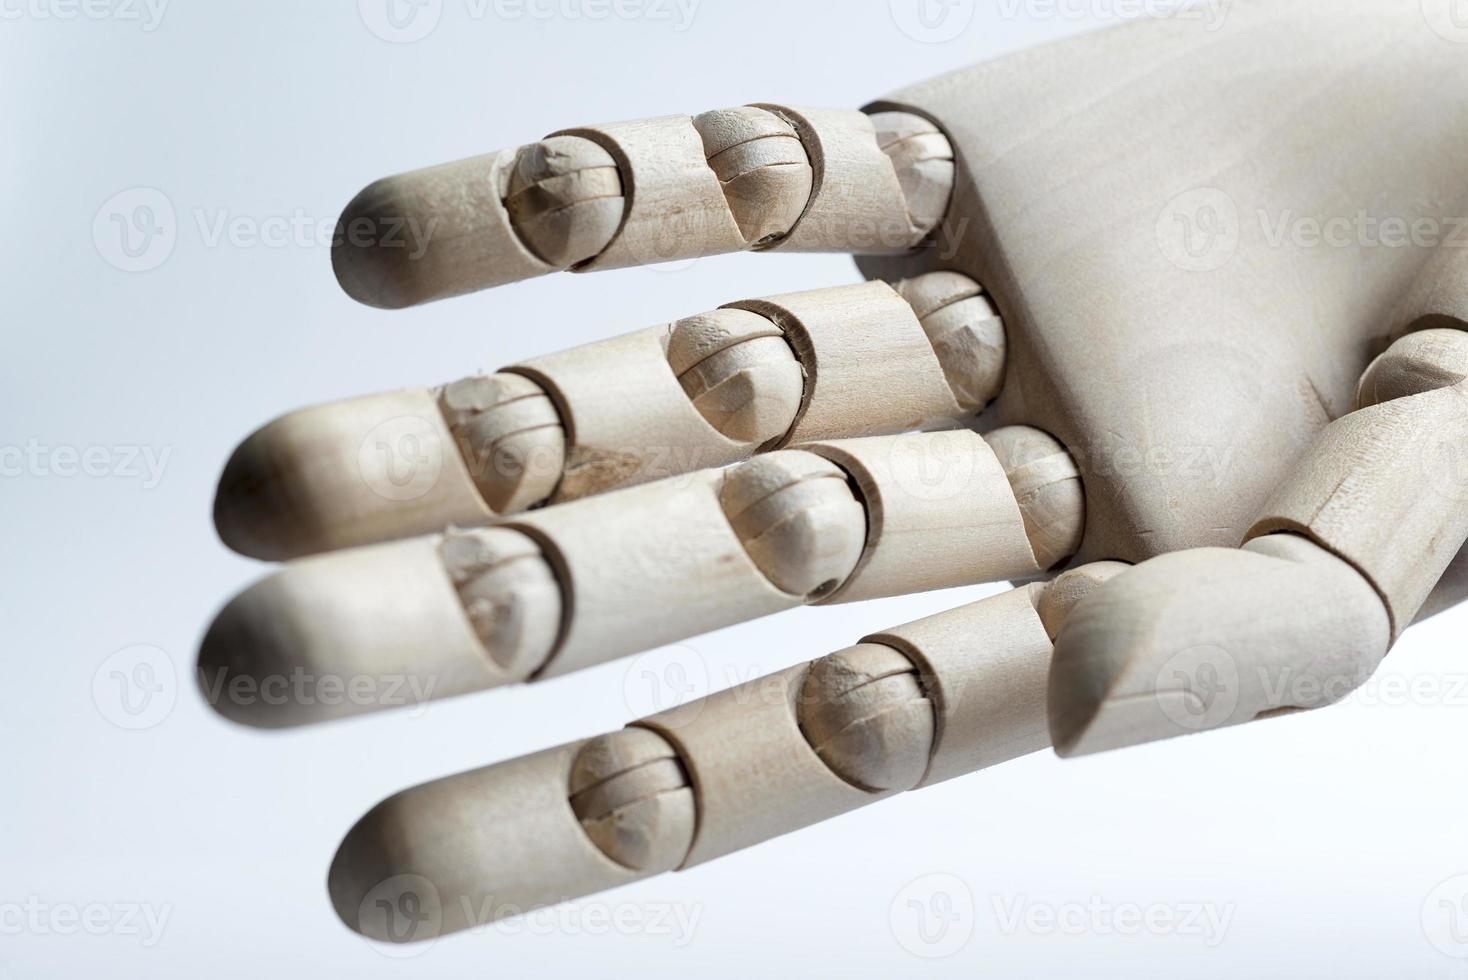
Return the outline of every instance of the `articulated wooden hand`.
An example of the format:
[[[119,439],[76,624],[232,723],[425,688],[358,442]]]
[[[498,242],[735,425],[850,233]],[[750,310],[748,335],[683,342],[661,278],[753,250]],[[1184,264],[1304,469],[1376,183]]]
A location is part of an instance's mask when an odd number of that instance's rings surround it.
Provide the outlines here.
[[[343,288],[366,303],[400,307],[564,269],[583,271],[746,249],[856,251],[871,283],[752,300],[444,386],[332,404],[287,415],[249,437],[227,465],[215,507],[221,536],[240,552],[294,562],[229,603],[204,639],[199,665],[222,713],[262,727],[316,722],[353,706],[229,699],[230,682],[290,674],[419,676],[440,696],[546,677],[783,609],[1011,578],[1030,583],[612,734],[420,786],[380,804],[348,834],[331,872],[331,896],[349,926],[394,939],[383,909],[434,900],[442,929],[462,927],[485,895],[516,911],[709,859],[867,803],[1052,745],[1068,756],[1338,701],[1366,677],[1413,619],[1468,596],[1468,389],[1468,51],[1433,32],[1416,5],[1386,0],[1240,0],[1216,33],[1182,20],[1133,25],[940,77],[856,113],[767,105],[566,131],[533,145],[376,182],[349,205],[334,263]],[[384,246],[380,230],[421,231],[411,248]],[[391,446],[413,445],[419,468],[395,471]]]

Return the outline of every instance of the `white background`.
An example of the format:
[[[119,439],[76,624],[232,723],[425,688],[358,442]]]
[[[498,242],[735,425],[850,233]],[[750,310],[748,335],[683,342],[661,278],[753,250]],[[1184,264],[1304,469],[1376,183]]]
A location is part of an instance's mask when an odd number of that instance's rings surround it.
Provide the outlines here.
[[[573,904],[569,913],[447,938],[401,962],[343,928],[326,900],[325,873],[340,836],[373,802],[403,786],[623,725],[642,705],[626,662],[546,683],[295,733],[268,736],[228,725],[205,708],[190,678],[196,644],[217,606],[267,569],[225,551],[209,523],[214,480],[232,447],[253,427],[294,406],[410,384],[430,384],[746,297],[857,280],[843,257],[727,256],[681,268],[556,277],[404,312],[371,311],[339,292],[322,243],[213,239],[219,221],[277,230],[280,218],[329,223],[356,189],[376,176],[524,142],[563,126],[774,99],[852,107],[909,81],[1112,20],[1106,3],[1078,17],[1039,3],[959,1],[937,29],[912,29],[913,0],[834,3],[701,0],[691,14],[590,17],[574,3],[543,16],[459,0],[425,7],[436,28],[413,44],[380,39],[382,0],[320,2],[173,0],[155,22],[144,6],[3,0],[0,33],[3,372],[0,445],[35,450],[1,479],[7,562],[0,602],[8,642],[0,686],[0,977],[520,976],[1027,975],[1466,976],[1468,967],[1429,942],[1447,926],[1439,899],[1463,900],[1468,863],[1461,746],[1468,735],[1462,612],[1412,630],[1383,667],[1391,676],[1442,685],[1399,704],[1363,698],[1326,711],[1064,764],[1047,753],[891,801],[702,867]],[[710,635],[639,662],[639,669],[679,659],[704,665],[712,688],[816,656],[866,633],[984,595],[977,590],[797,612]],[[173,210],[174,243],[140,257],[150,271],[122,272],[110,198],[133,188],[154,188]],[[147,680],[114,654],[140,643],[157,647],[149,728],[125,731],[113,670]],[[592,933],[573,914],[599,909],[624,919],[673,912],[695,925]],[[106,449],[105,474],[67,476],[66,450]],[[1134,935],[1106,913],[1134,907],[1176,920]],[[159,481],[120,463],[130,450],[167,456]],[[1222,932],[1176,927],[1198,907],[1227,920]],[[130,905],[167,917],[158,936],[123,916]],[[67,911],[90,907],[98,936],[68,929]],[[909,898],[931,915],[921,936]],[[1046,928],[1045,909],[1065,915],[1065,927]]]

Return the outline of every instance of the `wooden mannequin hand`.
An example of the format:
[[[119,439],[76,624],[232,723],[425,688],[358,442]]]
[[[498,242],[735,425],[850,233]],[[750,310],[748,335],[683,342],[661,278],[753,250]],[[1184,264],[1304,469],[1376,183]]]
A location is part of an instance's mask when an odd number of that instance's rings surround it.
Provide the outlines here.
[[[251,436],[228,463],[215,506],[221,537],[244,554],[297,561],[234,599],[215,620],[199,654],[204,687],[220,712],[251,725],[292,726],[382,705],[230,697],[233,681],[257,692],[292,672],[351,678],[408,675],[437,697],[550,676],[807,602],[839,602],[1007,578],[1031,585],[866,639],[854,647],[614,733],[417,787],[382,803],[348,834],[331,872],[332,897],[345,922],[374,937],[401,939],[383,915],[407,895],[438,908],[435,931],[461,928],[489,894],[511,912],[698,863],[891,794],[961,775],[1053,743],[1063,755],[1095,751],[1330,703],[1361,683],[1412,619],[1468,598],[1468,400],[1468,58],[1426,25],[1415,5],[1373,0],[1239,0],[1220,32],[1179,20],[1132,25],[947,75],[855,113],[770,105],[569,131],[523,148],[376,182],[348,206],[334,263],[345,290],[367,303],[400,307],[564,269],[586,271],[744,249],[856,251],[872,283],[753,300],[434,389],[392,393],[291,413]]]

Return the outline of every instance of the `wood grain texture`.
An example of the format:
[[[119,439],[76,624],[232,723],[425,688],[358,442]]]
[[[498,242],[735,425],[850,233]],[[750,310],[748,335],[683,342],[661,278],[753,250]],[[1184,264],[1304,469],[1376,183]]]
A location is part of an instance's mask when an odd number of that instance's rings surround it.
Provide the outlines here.
[[[1461,372],[1468,355],[1468,332],[1440,330],[1435,333],[1436,371],[1410,357],[1412,371],[1393,367],[1399,347],[1419,347],[1426,338],[1417,334],[1398,342],[1367,375],[1382,374],[1381,382],[1362,386],[1368,395],[1395,395],[1390,400],[1365,406],[1331,423],[1267,502],[1249,538],[1285,531],[1304,535],[1350,563],[1373,584],[1387,604],[1395,637],[1411,623],[1468,537],[1468,385]],[[1397,389],[1404,379],[1419,386],[1417,391]]]
[[[1025,531],[1023,517],[1003,466],[983,438],[965,429],[947,432],[848,440],[814,444],[804,447],[837,463],[853,477],[867,510],[867,545],[852,575],[824,601],[846,602],[988,581],[1027,577],[1041,572]]]
[[[1078,561],[1111,558],[1133,561],[1188,547],[1238,544],[1259,508],[1328,421],[1348,411],[1360,372],[1399,326],[1431,311],[1462,310],[1468,279],[1429,269],[1437,261],[1462,268],[1451,248],[1308,244],[1293,233],[1295,219],[1354,218],[1364,205],[1374,217],[1446,223],[1467,213],[1461,160],[1468,159],[1468,57],[1427,27],[1416,4],[1355,0],[1238,0],[1217,32],[1180,19],[1152,20],[1013,55],[913,86],[870,108],[904,108],[931,117],[951,139],[958,159],[955,193],[937,246],[906,262],[861,260],[865,272],[890,278],[932,267],[956,268],[983,283],[1005,318],[1011,359],[994,422],[1030,424],[1055,435],[1081,462],[1090,519]],[[1222,221],[1216,241],[1199,237],[1210,212]]]
[[[600,144],[619,164],[626,204],[621,224],[608,246],[581,266],[582,270],[612,269],[744,250],[747,244],[726,200],[719,179],[707,164],[704,146],[690,116],[672,115],[655,118],[565,130],[554,135],[578,136]]]
[[[919,666],[924,685],[932,699],[937,720],[936,734],[927,769],[918,785],[928,786],[1045,748],[1049,743],[1044,696],[1052,645],[1034,605],[1045,588],[1036,583],[904,626],[869,635],[864,641],[885,644],[905,653]]]
[[[896,431],[931,428],[941,423],[954,424],[966,414],[956,401],[932,345],[910,305],[885,283],[875,281],[838,290],[815,290],[726,304],[763,315],[781,326],[808,377],[799,413],[783,444],[800,443],[847,436],[859,432]]]

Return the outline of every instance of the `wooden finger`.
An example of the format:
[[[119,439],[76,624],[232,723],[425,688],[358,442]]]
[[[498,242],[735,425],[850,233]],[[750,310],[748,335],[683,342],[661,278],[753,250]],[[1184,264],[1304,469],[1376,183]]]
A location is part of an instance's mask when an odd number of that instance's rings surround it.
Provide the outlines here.
[[[201,645],[200,665],[223,691],[237,683],[254,689],[296,674],[402,679],[425,700],[574,670],[813,601],[869,598],[1032,575],[1041,571],[1027,537],[1026,508],[993,448],[980,436],[960,430],[863,439],[768,453],[727,470],[704,471],[535,511],[491,527],[348,550],[298,561],[241,594],[221,611]],[[239,704],[227,697],[215,701],[220,712],[250,725],[297,724],[390,706],[372,701],[274,706],[254,700]],[[925,467],[957,476],[938,484],[925,482]],[[1079,540],[1080,507],[1070,517]]]
[[[227,545],[248,555],[279,559],[489,522],[492,518],[750,458],[761,451],[797,442],[953,426],[997,395],[1005,354],[1002,323],[975,283],[953,273],[938,273],[893,286],[876,282],[753,300],[510,366],[496,374],[472,376],[434,390],[419,389],[359,398],[291,413],[250,436],[228,462],[215,501],[216,524]]]
[[[397,309],[562,270],[608,269],[760,248],[901,254],[922,244],[943,216],[953,182],[952,147],[930,122],[909,114],[762,106],[746,106],[689,116],[680,115],[565,130],[535,144],[378,180],[363,190],[344,210],[333,246],[333,265],[343,290],[364,304]]]
[[[334,904],[347,926],[384,939],[383,916],[374,899],[410,891],[442,911],[420,940],[671,870],[692,867],[907,790],[950,779],[1035,751],[1046,744],[1044,693],[1051,641],[1037,608],[1048,588],[1035,584],[869,637],[853,647],[636,722],[627,729],[408,789],[373,808],[346,836],[328,878]],[[1082,571],[1078,579],[1093,586],[1125,567],[1112,564]],[[478,922],[461,910],[480,910]]]

